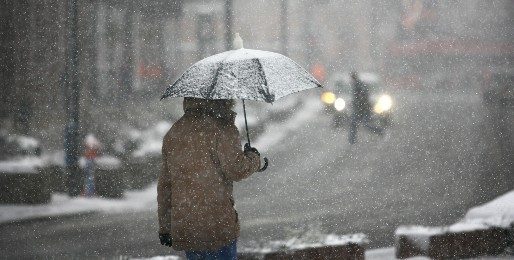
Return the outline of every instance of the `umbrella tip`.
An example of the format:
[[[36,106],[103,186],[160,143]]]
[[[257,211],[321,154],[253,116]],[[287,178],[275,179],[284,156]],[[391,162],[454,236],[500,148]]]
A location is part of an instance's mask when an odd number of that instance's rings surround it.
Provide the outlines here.
[[[235,33],[235,36],[233,42],[233,49],[239,49],[243,48],[243,39],[241,38],[239,33]]]

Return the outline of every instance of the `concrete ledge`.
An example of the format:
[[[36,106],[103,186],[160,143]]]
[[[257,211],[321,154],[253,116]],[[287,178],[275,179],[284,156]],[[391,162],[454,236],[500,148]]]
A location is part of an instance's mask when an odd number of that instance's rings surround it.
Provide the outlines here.
[[[400,235],[396,237],[395,249],[396,247],[396,258],[403,259],[411,257],[424,255],[425,253],[423,249],[412,240],[415,240],[406,235]]]
[[[262,259],[267,260],[279,260],[283,259],[300,260],[313,260],[346,259],[364,260],[365,249],[362,245],[354,244],[346,244],[348,245],[334,246],[324,246],[304,249],[280,251],[264,253],[244,253],[238,254],[238,258],[244,260]]]
[[[324,234],[311,231],[302,236],[297,237],[286,240],[271,241],[256,248],[243,248],[238,254],[238,258],[244,260],[263,259],[267,260],[288,259],[312,260],[333,259],[356,259],[360,260],[365,258],[365,247],[368,243],[367,237],[363,233],[346,235]]]
[[[36,173],[0,173],[0,203],[13,204],[40,204],[49,202],[51,197],[51,189],[49,188],[48,177],[44,172],[38,172]]]
[[[401,259],[421,255],[435,259],[456,258],[467,258],[481,256],[494,256],[501,255],[510,244],[509,237],[509,231],[503,228],[493,227],[484,229],[470,230],[458,232],[448,231],[444,231],[444,229],[438,228],[427,229],[426,227],[419,227],[424,228],[426,232],[413,232],[409,233],[404,230],[396,233],[396,257]]]
[[[49,186],[51,192],[58,192],[65,193],[68,191],[67,188],[67,175],[63,168],[59,166],[55,165],[51,165],[42,169],[45,173],[48,178]]]

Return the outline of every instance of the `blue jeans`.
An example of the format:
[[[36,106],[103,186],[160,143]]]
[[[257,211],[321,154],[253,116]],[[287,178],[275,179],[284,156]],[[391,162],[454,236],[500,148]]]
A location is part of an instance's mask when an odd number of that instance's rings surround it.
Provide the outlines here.
[[[94,169],[95,165],[93,160],[86,160],[86,165],[84,170],[85,174],[84,194],[84,196],[90,197],[95,195],[95,191],[94,174]]]
[[[186,251],[186,256],[188,260],[237,260],[237,240],[233,240],[229,245],[224,246],[219,249],[215,251]]]

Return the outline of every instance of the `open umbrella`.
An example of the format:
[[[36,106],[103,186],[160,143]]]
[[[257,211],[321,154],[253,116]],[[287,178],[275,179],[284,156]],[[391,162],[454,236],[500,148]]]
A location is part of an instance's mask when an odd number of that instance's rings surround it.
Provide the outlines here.
[[[251,49],[244,49],[241,39],[237,33],[234,43],[235,49],[217,54],[206,58],[194,64],[188,69],[183,74],[177,81],[167,88],[161,99],[169,97],[190,97],[206,99],[241,99],[243,103],[246,131],[249,146],[250,141],[246,116],[245,100],[263,101],[268,103],[272,103],[281,97],[304,90],[322,86],[319,82],[303,68],[292,60],[285,56],[277,53]],[[269,161],[265,158],[265,165],[260,171],[265,170]]]

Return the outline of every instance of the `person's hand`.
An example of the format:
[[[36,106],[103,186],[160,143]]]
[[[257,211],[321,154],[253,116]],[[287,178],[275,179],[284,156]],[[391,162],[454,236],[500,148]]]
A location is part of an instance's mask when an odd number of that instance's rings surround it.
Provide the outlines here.
[[[249,143],[246,143],[244,146],[244,151],[245,153],[249,152],[253,152],[257,154],[259,157],[260,155],[260,154],[258,150],[254,147],[251,147]]]
[[[172,242],[171,235],[169,234],[159,234],[160,243],[163,245],[170,247],[172,246]]]

